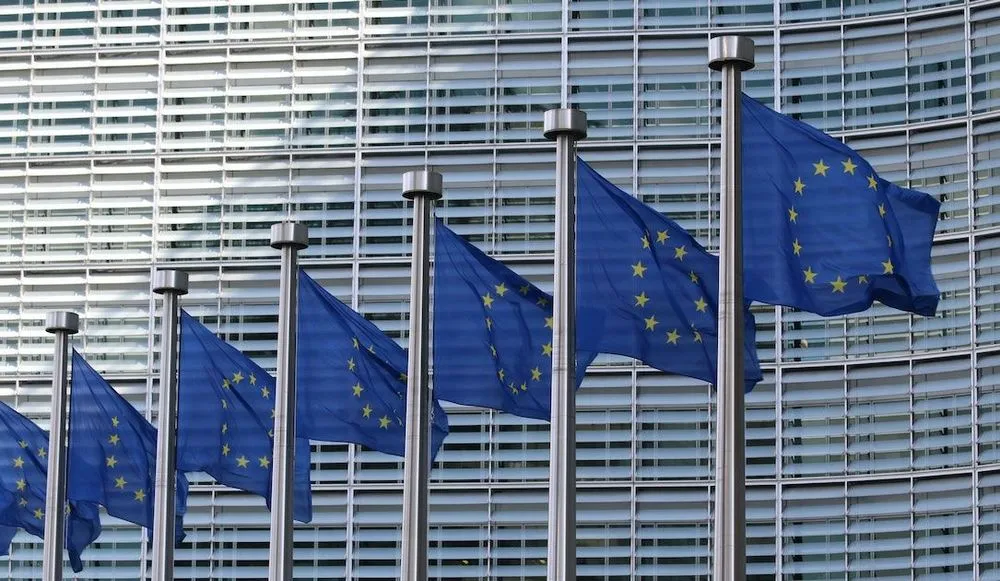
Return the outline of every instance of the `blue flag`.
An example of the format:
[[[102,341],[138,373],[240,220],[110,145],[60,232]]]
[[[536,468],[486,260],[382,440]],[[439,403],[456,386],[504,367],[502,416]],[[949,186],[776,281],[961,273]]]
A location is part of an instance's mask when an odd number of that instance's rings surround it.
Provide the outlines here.
[[[456,403],[500,410],[519,416],[547,420],[551,417],[552,326],[552,297],[541,291],[504,265],[488,256],[437,220],[436,226],[434,286],[434,394],[440,399]],[[586,367],[594,358],[594,353],[578,353],[576,378],[578,387],[583,379]]]
[[[398,456],[404,456],[407,352],[370,322],[337,299],[300,269],[299,278],[297,373],[298,387],[298,422],[302,435],[315,440],[356,443],[381,452]],[[431,410],[432,426],[431,433],[432,457],[436,455],[448,431],[447,417],[435,399]]]
[[[88,501],[103,505],[110,515],[152,530],[153,525],[153,500],[156,466],[156,429],[131,405],[120,395],[74,350],[72,360],[67,498],[74,501]],[[175,533],[178,544],[184,537],[183,516],[186,511],[188,482],[183,473],[177,472],[176,528]]]
[[[744,94],[742,100],[743,230],[746,299],[770,304],[783,305],[826,316],[864,311],[876,300],[894,308],[933,317],[940,295],[931,271],[931,249],[940,203],[928,195],[894,185],[878,177],[873,168],[852,149],[815,128],[768,109]]]
[[[275,380],[249,358],[217,336],[186,312],[181,312],[181,341],[179,371],[179,394],[177,468],[185,472],[204,471],[221,484],[265,497],[270,508],[272,472],[274,395]],[[312,517],[309,441],[305,436],[296,438],[293,511],[295,520],[308,523]]]
[[[632,357],[662,371],[686,376],[712,383],[717,382],[718,258],[710,254],[680,226],[607,181],[582,160],[578,160],[577,235],[577,304],[601,306],[598,311],[580,311],[576,324],[590,331],[578,336],[578,349],[617,354]],[[762,377],[755,346],[755,320],[748,307],[744,312],[745,373],[746,389],[751,389]]]
[[[0,401],[0,492],[0,525],[8,527],[18,527],[39,538],[43,538],[45,510],[48,434],[32,422]],[[66,544],[73,570],[77,573],[83,569],[81,556],[82,550],[99,536],[101,531],[99,508],[95,503],[71,501],[67,505]]]
[[[9,555],[9,548],[13,538],[16,535],[17,529],[13,527],[8,527],[0,526],[0,556],[5,556]],[[8,501],[4,494],[4,499],[0,500],[0,505],[4,504]]]

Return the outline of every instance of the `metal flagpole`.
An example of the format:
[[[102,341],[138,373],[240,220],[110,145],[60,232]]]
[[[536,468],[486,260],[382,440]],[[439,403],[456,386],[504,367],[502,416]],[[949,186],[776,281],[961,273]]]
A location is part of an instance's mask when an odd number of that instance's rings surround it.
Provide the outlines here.
[[[154,489],[154,507],[152,561],[152,581],[173,581],[175,535],[176,493],[176,445],[178,402],[178,343],[179,297],[188,293],[188,273],[177,270],[156,270],[153,279],[153,293],[163,295],[163,309],[161,319],[161,345],[156,466]]]
[[[721,188],[720,219],[720,277],[719,299],[716,442],[716,471],[713,579],[717,581],[744,581],[746,565],[745,521],[744,344],[741,175],[740,95],[742,72],[754,67],[754,42],[747,37],[725,36],[711,39],[709,47],[709,67],[722,72]]]
[[[575,318],[576,166],[576,142],[587,136],[587,118],[584,112],[572,109],[555,109],[544,112],[544,137],[556,141],[555,241],[553,302],[552,377],[551,400],[549,510],[548,526],[547,577],[548,581],[576,581],[576,494],[575,355],[576,349]]]
[[[63,549],[65,538],[65,516],[67,469],[66,439],[67,401],[67,378],[69,335],[76,334],[79,328],[79,318],[76,313],[64,311],[47,312],[45,323],[47,332],[55,335],[51,405],[51,419],[48,452],[46,498],[44,521],[43,558],[43,579],[50,581],[61,581],[63,577]]]
[[[410,171],[403,175],[403,197],[413,202],[412,264],[411,268],[409,345],[405,439],[403,514],[402,531],[401,581],[427,581],[428,482],[430,469],[430,398],[428,365],[429,353],[429,269],[430,227],[433,203],[442,197],[442,176],[434,171]]]
[[[277,368],[275,392],[274,442],[273,447],[269,560],[269,581],[293,581],[293,499],[295,448],[296,373],[298,274],[298,251],[308,246],[308,229],[305,225],[293,222],[282,222],[271,226],[271,247],[281,250],[281,266],[280,275]]]

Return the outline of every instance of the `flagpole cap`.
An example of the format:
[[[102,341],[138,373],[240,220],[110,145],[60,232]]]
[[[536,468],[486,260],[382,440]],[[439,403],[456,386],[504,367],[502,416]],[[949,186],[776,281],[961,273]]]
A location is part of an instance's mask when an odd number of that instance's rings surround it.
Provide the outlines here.
[[[188,293],[189,285],[189,279],[188,275],[185,271],[168,269],[154,271],[153,279],[153,292],[157,294],[165,294],[169,293],[179,295],[184,295]]]
[[[53,334],[62,332],[68,334],[76,334],[79,329],[79,317],[77,313],[66,311],[54,311],[46,314],[45,323],[45,331]]]
[[[709,44],[709,67],[714,70],[720,71],[727,65],[735,65],[738,70],[743,71],[751,69],[755,66],[754,52],[756,47],[750,37],[731,35],[711,38]]]
[[[431,200],[437,200],[442,197],[443,185],[443,180],[441,174],[437,172],[426,170],[417,170],[415,171],[409,171],[403,174],[402,187],[402,194],[404,198],[411,200],[418,196],[423,196]]]
[[[587,116],[585,112],[577,109],[560,108],[547,110],[544,114],[544,137],[550,140],[555,140],[558,136],[567,134],[571,137],[578,140],[587,137]]]
[[[287,221],[274,224],[271,226],[271,240],[270,245],[274,248],[279,249],[285,247],[291,247],[296,250],[300,250],[308,247],[308,227],[300,223]]]

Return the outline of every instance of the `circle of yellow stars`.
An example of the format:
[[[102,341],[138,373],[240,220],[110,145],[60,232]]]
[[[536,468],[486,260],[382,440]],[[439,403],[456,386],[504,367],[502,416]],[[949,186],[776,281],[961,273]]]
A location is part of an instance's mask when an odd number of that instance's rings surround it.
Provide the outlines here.
[[[115,416],[111,418],[111,424],[114,431],[107,437],[105,449],[108,453],[105,460],[105,467],[111,470],[118,470],[120,461],[114,452],[122,442],[121,438],[117,431],[120,425],[119,417]],[[124,494],[131,494],[135,502],[144,502],[148,493],[141,487],[137,488],[127,488],[129,483],[121,472],[113,480],[115,490],[119,490]]]
[[[530,301],[529,295],[538,295],[534,304],[546,311],[550,305],[550,300],[540,291],[529,284],[517,284],[518,295],[525,298],[519,298],[515,295],[507,296],[511,289],[502,280],[491,289],[481,296],[485,317],[485,327],[490,340],[488,347],[493,359],[499,360],[500,356],[495,342],[492,338],[495,332],[495,321],[489,314],[498,298],[509,301]],[[500,388],[513,397],[529,391],[530,386],[537,382],[541,382],[543,377],[543,368],[551,368],[551,363],[545,364],[543,360],[543,365],[535,365],[526,373],[511,374],[506,367],[498,367],[496,375]],[[539,356],[551,359],[553,355],[553,346],[550,335],[550,340],[539,347]],[[543,314],[545,328],[553,329],[553,316]],[[530,379],[526,378],[530,373]]]
[[[266,385],[258,385],[259,381],[254,372],[244,375],[243,371],[237,370],[231,376],[222,378],[222,386],[224,390],[242,389],[258,393],[263,400],[270,400],[271,394],[271,388]],[[252,462],[262,469],[269,469],[271,464],[271,456],[262,456],[253,460],[242,454],[234,457],[235,453],[227,438],[221,445],[220,453],[223,458],[232,458],[236,470],[249,470]],[[221,425],[221,433],[228,437],[230,431],[228,420]],[[228,410],[230,406],[228,399],[224,396],[220,401],[223,410]],[[274,419],[275,411],[272,403],[270,411],[270,420]],[[268,437],[273,439],[273,428],[268,431]],[[246,387],[240,387],[245,381]]]
[[[364,405],[360,409],[362,420],[377,421],[377,429],[388,430],[392,426],[393,422],[389,415],[384,413],[380,416],[376,413],[369,400],[362,397],[366,390],[358,373],[358,367],[362,357],[367,356],[365,352],[371,355],[378,355],[373,342],[363,349],[359,337],[352,337],[352,346],[357,353],[346,360],[346,368],[348,372],[354,375],[354,383],[350,387],[352,397],[364,401]],[[396,380],[404,382],[408,379],[405,373],[400,373]],[[397,417],[395,422],[402,426],[402,420]]]
[[[665,247],[670,239],[669,231],[656,231],[655,242],[650,233],[645,233],[641,236],[640,241],[642,250],[652,249],[654,243]],[[647,305],[655,309],[654,301],[647,294],[644,289],[639,294],[634,296],[634,307],[644,314]],[[640,256],[635,264],[631,264],[632,276],[637,284],[644,278],[649,268]],[[663,331],[665,344],[674,345],[679,345],[682,339],[681,332],[677,327]],[[657,328],[661,323],[653,312],[649,317],[642,315],[645,331],[658,332]],[[689,252],[684,244],[671,247],[673,252],[672,260],[682,263]],[[692,301],[694,312],[708,314],[708,303],[704,296],[700,296]],[[692,323],[691,334],[691,339],[698,344],[704,341],[701,333]],[[700,278],[696,272],[688,271],[688,277],[693,284],[699,284]]]

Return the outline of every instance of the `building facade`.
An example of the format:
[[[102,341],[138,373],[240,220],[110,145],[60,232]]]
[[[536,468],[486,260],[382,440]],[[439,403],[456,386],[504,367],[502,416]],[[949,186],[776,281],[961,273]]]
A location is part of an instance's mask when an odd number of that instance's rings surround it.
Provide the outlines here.
[[[541,286],[551,289],[555,148],[542,137],[542,112],[563,103],[587,111],[591,128],[580,154],[612,181],[668,214],[714,250],[718,241],[718,77],[706,67],[708,38],[718,33],[744,33],[755,40],[757,67],[743,76],[748,94],[846,140],[888,179],[932,194],[943,202],[933,262],[942,297],[937,318],[920,318],[878,306],[858,316],[825,319],[785,309],[755,306],[765,380],[747,397],[748,564],[750,580],[916,579],[921,580],[1000,580],[1000,305],[1000,215],[1000,113],[1000,1],[990,0],[316,0],[0,0],[0,399],[47,427],[51,341],[42,328],[44,312],[64,308],[81,313],[81,332],[72,342],[135,405],[155,419],[157,352],[151,274],[156,267],[184,268],[193,284],[181,305],[267,368],[275,365],[278,253],[268,246],[270,224],[287,217],[308,223],[312,239],[301,260],[313,277],[401,341],[407,330],[409,215],[400,195],[402,172],[427,166],[443,173],[446,193],[437,213],[457,230]],[[602,357],[589,373],[578,400],[579,570],[580,580],[710,579],[714,409],[711,386],[650,370],[620,357]],[[452,430],[432,472],[430,574],[435,579],[545,579],[548,436],[546,424],[492,412],[448,407]],[[398,577],[402,474],[399,460],[355,446],[322,443],[312,449],[315,521],[295,528],[295,579],[394,579]],[[193,477],[187,541],[177,552],[177,580],[266,578],[268,517],[262,500]],[[79,579],[138,579],[150,553],[139,528],[109,519]],[[42,544],[21,534],[0,564],[0,579],[39,579]]]

